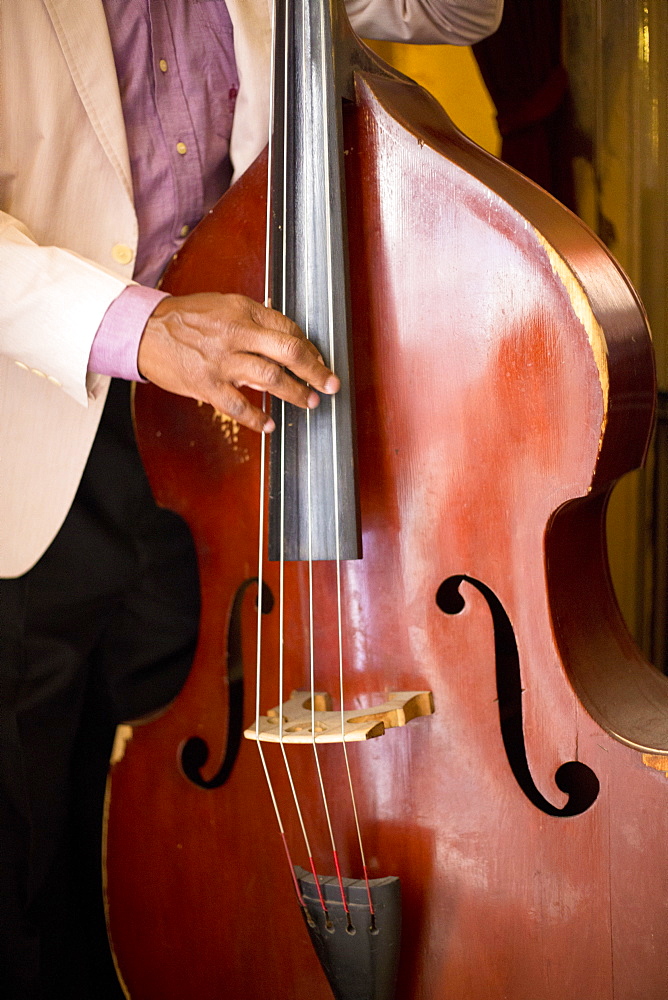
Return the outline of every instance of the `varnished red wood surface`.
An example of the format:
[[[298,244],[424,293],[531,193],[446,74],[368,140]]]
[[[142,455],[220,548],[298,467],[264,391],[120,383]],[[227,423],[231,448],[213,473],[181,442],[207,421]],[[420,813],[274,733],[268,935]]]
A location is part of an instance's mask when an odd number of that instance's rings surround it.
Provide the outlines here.
[[[649,342],[641,312],[623,276],[585,228],[540,191],[466,142],[409,87],[368,79],[347,125],[348,209],[364,559],[342,567],[347,707],[367,706],[390,690],[433,690],[436,714],[349,750],[371,876],[400,875],[405,899],[399,998],[411,1000],[666,1000],[668,907],[664,854],[668,836],[668,783],[589,715],[574,689],[592,691],[589,709],[605,689],[606,663],[615,661],[615,698],[623,704],[631,687],[647,692],[642,665],[617,615],[601,553],[604,493],[612,478],[641,461],[651,421],[653,378]],[[132,1000],[256,1000],[327,1000],[332,997],[303,928],[255,747],[245,740],[233,773],[224,787],[207,792],[188,783],[178,767],[178,749],[193,734],[208,740],[214,774],[224,747],[227,715],[226,646],[232,599],[243,581],[256,576],[259,440],[188,401],[171,399],[147,386],[136,399],[143,454],[159,500],[179,510],[192,526],[200,558],[203,596],[202,640],[190,679],[174,706],[159,720],[138,729],[112,776],[107,837],[107,895],[113,946]],[[527,756],[536,786],[557,808],[564,802],[553,776],[562,762],[576,760],[590,766],[602,784],[597,801],[581,816],[550,816],[530,802],[513,775],[501,738],[491,609],[474,585],[462,583],[463,611],[444,614],[436,600],[442,581],[460,574],[491,588],[510,619],[519,651]],[[192,238],[170,274],[170,290],[231,289],[263,298],[265,165],[258,163]],[[305,566],[287,566],[286,690],[308,686],[308,584]],[[333,566],[315,565],[316,687],[338,691]],[[345,876],[361,874],[340,749],[325,747],[320,754]],[[310,748],[288,749],[312,837],[319,873],[333,874]],[[244,600],[243,645],[249,691],[245,721],[254,719],[255,611],[252,587]],[[278,755],[267,751],[296,863],[307,863]],[[651,673],[653,723],[640,713],[635,730],[659,739],[668,714],[665,680]],[[266,615],[264,710],[276,705],[277,616]],[[583,316],[574,306],[579,286],[607,351],[598,361]],[[583,503],[584,515],[555,515],[569,500],[588,496],[593,481],[598,496]],[[575,283],[568,289],[554,262],[564,258]],[[603,703],[598,714],[625,722],[623,710]],[[266,580],[277,594],[277,566],[269,564]]]

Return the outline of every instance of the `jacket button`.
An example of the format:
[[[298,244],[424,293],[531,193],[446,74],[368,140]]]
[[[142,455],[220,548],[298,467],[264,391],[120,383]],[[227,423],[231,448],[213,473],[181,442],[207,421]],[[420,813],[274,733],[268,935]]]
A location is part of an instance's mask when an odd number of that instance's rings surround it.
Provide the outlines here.
[[[113,246],[111,253],[112,257],[115,262],[122,265],[128,265],[134,258],[134,252],[131,247],[120,243]]]

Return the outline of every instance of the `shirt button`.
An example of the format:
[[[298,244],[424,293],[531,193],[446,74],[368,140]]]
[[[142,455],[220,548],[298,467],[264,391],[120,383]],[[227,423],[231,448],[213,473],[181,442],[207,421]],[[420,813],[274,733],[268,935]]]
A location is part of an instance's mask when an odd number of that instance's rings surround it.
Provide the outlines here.
[[[127,265],[134,259],[134,253],[132,248],[124,244],[119,243],[113,246],[111,253],[112,257],[115,262],[122,265]]]
[[[187,148],[186,144],[180,141],[176,145],[177,152],[182,155],[183,155],[187,152]]]
[[[167,62],[164,58],[159,61],[159,67],[162,72],[165,73],[167,72],[168,66]]]
[[[180,231],[180,235],[183,237],[187,236],[190,230],[190,227],[186,224],[187,225],[183,225]]]

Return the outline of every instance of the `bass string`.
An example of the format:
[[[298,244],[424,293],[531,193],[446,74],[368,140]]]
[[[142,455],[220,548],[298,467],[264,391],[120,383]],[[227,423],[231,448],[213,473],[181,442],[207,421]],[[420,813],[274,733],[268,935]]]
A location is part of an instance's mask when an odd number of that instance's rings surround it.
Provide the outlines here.
[[[266,432],[261,433],[258,562],[258,597],[256,651],[256,693],[255,714],[256,742],[297,898],[306,918],[311,922],[296,875],[277,798],[260,738],[262,662],[262,611],[264,576],[265,499],[266,493]],[[280,710],[283,686],[284,560],[283,551],[284,533],[281,529],[281,546],[279,600],[279,738],[283,759],[319,898],[329,924],[326,906],[319,882],[304,820],[283,741],[283,714]],[[272,9],[272,37],[270,79],[267,197],[265,256],[265,306],[271,307],[271,223],[272,201],[271,197],[274,156],[273,127],[276,99],[275,91],[276,71],[275,61],[276,13],[277,0],[273,0]],[[285,405],[283,401],[281,423],[282,445],[281,449],[282,481],[284,478],[284,459]],[[286,165],[286,143],[284,134],[283,193],[283,210],[285,215],[287,174]],[[285,74],[284,87],[287,87],[288,60],[287,55],[288,34],[286,22],[285,38],[286,52],[284,56]],[[282,297],[285,302],[286,268],[282,266]],[[283,261],[286,259],[286,228],[283,224]],[[267,394],[262,395],[262,409],[266,414],[268,405]],[[281,524],[284,524],[284,499],[281,495]],[[289,0],[286,0],[285,14],[287,22]],[[284,113],[283,118],[285,131],[286,117]]]
[[[311,708],[311,741],[320,790],[340,893],[349,929],[352,923],[344,886],[317,744],[315,682],[314,605],[312,538],[311,414],[307,409],[306,414],[309,641],[309,665]],[[336,557],[337,628],[341,738],[348,784],[373,927],[374,911],[359,817],[345,736],[341,558],[339,546],[340,520],[337,474],[338,460],[336,413],[336,397],[331,398],[333,483]],[[334,303],[331,260],[330,147],[330,112],[326,84],[326,47],[324,5],[320,0],[321,34],[321,70],[323,107],[325,210],[326,229],[329,366],[335,372]],[[283,400],[281,404],[280,477],[281,482],[279,576],[279,637],[278,704],[282,706],[284,691],[285,557],[285,474],[286,446],[285,442],[286,412]],[[259,598],[258,603],[256,680],[256,735],[260,732],[260,698],[262,663],[262,599],[264,548],[266,475],[266,435],[263,431],[261,438],[260,509],[258,565]],[[274,158],[273,123],[275,112],[276,0],[272,5],[272,38],[270,112],[265,263],[265,305],[271,305],[271,194]],[[320,903],[329,926],[329,918],[317,873],[302,809],[285,748],[283,712],[279,710],[279,745]],[[288,155],[287,114],[283,113],[283,164],[281,272],[283,308],[286,302],[288,217]],[[256,739],[258,749],[299,903],[305,912],[305,904],[295,874],[281,814],[260,739]],[[304,333],[311,340],[311,321],[309,288],[310,260],[309,229],[307,225],[304,246]],[[289,82],[290,0],[284,0],[284,103],[287,98]],[[312,216],[313,176],[306,186],[307,218]],[[307,52],[307,16],[302,8],[302,51]],[[302,59],[302,84],[304,99],[311,94],[306,77],[306,60]],[[311,163],[306,146],[306,129],[302,128],[304,163]],[[263,393],[262,406],[266,413],[267,399]]]
[[[316,722],[313,574],[312,538],[313,508],[312,504],[311,415],[308,409],[306,415],[307,457],[307,518],[309,605],[309,641],[311,716],[311,742],[317,775],[341,899],[346,916],[348,928],[352,929],[352,922],[346,894],[344,889],[339,858],[317,744],[317,726]],[[304,331],[307,338],[311,340],[311,323],[309,290],[310,262],[309,228],[308,223],[305,227],[304,253],[306,262],[303,271],[304,305]],[[302,5],[302,89],[304,109],[313,92],[307,85],[306,69],[307,63],[305,55],[310,44],[307,34],[307,24],[306,9]],[[306,204],[306,219],[313,218],[313,195],[315,176],[310,176],[310,182],[304,185]],[[314,162],[309,153],[306,128],[302,126],[302,162],[307,166]],[[334,356],[331,350],[332,340],[330,321],[330,368],[334,370]],[[335,508],[335,523],[338,543],[338,504]],[[306,121],[316,122],[315,115],[306,114]],[[324,61],[321,65],[321,80],[325,80]],[[334,465],[334,481],[336,490],[336,465]],[[330,299],[331,280],[328,289],[328,301]],[[327,158],[325,158],[325,174],[327,174]],[[327,215],[330,208],[327,203]]]
[[[338,444],[336,415],[337,399],[334,395],[331,400],[333,489],[336,532],[337,630],[339,668],[339,687],[341,734],[341,741],[351,802],[366,888],[369,908],[373,924],[375,917],[365,853],[345,734],[344,672],[341,562],[340,551],[340,518],[338,480]],[[325,71],[327,58],[325,30],[325,0],[320,0],[321,45],[322,113],[325,154],[324,158],[326,246],[328,261],[327,271],[328,285],[330,367],[335,371],[334,300],[332,260],[331,189],[330,168],[333,152],[330,147],[331,127],[330,115],[332,106],[328,98],[327,75]],[[342,897],[346,897],[341,886]]]
[[[281,401],[280,480],[281,484],[280,517],[279,590],[279,661],[278,684],[279,726],[279,743],[284,766],[288,779],[310,866],[317,888],[320,903],[329,925],[327,909],[318,878],[313,854],[299,798],[288,759],[284,739],[284,722],[282,709],[284,688],[285,646],[284,638],[285,628],[285,473],[286,448],[285,443],[286,419],[286,401]],[[288,220],[287,216],[288,194],[287,186],[289,174],[288,170],[287,99],[289,83],[290,0],[286,0],[284,8],[283,99],[283,132],[282,207],[281,304],[284,310],[287,299],[287,261]]]
[[[300,907],[308,919],[308,913],[296,875],[279,806],[260,737],[262,657],[262,609],[264,589],[264,551],[267,435],[263,429],[261,436],[260,459],[258,548],[258,591],[257,608],[255,706],[256,744],[290,871],[291,876]],[[265,286],[264,303],[267,308],[271,307],[271,181],[273,169],[274,151],[272,123],[274,118],[275,98],[275,47],[274,43],[276,28],[276,0],[272,5],[272,20],[271,31],[272,37],[270,75],[271,85],[269,94],[268,168],[265,249]],[[262,392],[262,412],[267,413],[268,405],[267,392]]]

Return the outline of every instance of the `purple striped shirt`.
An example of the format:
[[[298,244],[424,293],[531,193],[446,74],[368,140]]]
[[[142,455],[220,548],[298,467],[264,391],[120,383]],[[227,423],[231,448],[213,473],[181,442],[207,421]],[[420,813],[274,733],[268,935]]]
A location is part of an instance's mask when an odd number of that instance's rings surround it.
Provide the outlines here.
[[[203,217],[229,185],[232,172],[229,144],[238,84],[231,22],[224,0],[103,0],[116,67],[128,141],[139,233],[134,279],[143,287],[128,286],[107,311],[94,340],[89,361],[90,371],[137,380],[137,349],[145,323],[163,294],[153,288],[172,256],[178,250],[191,228]]]

